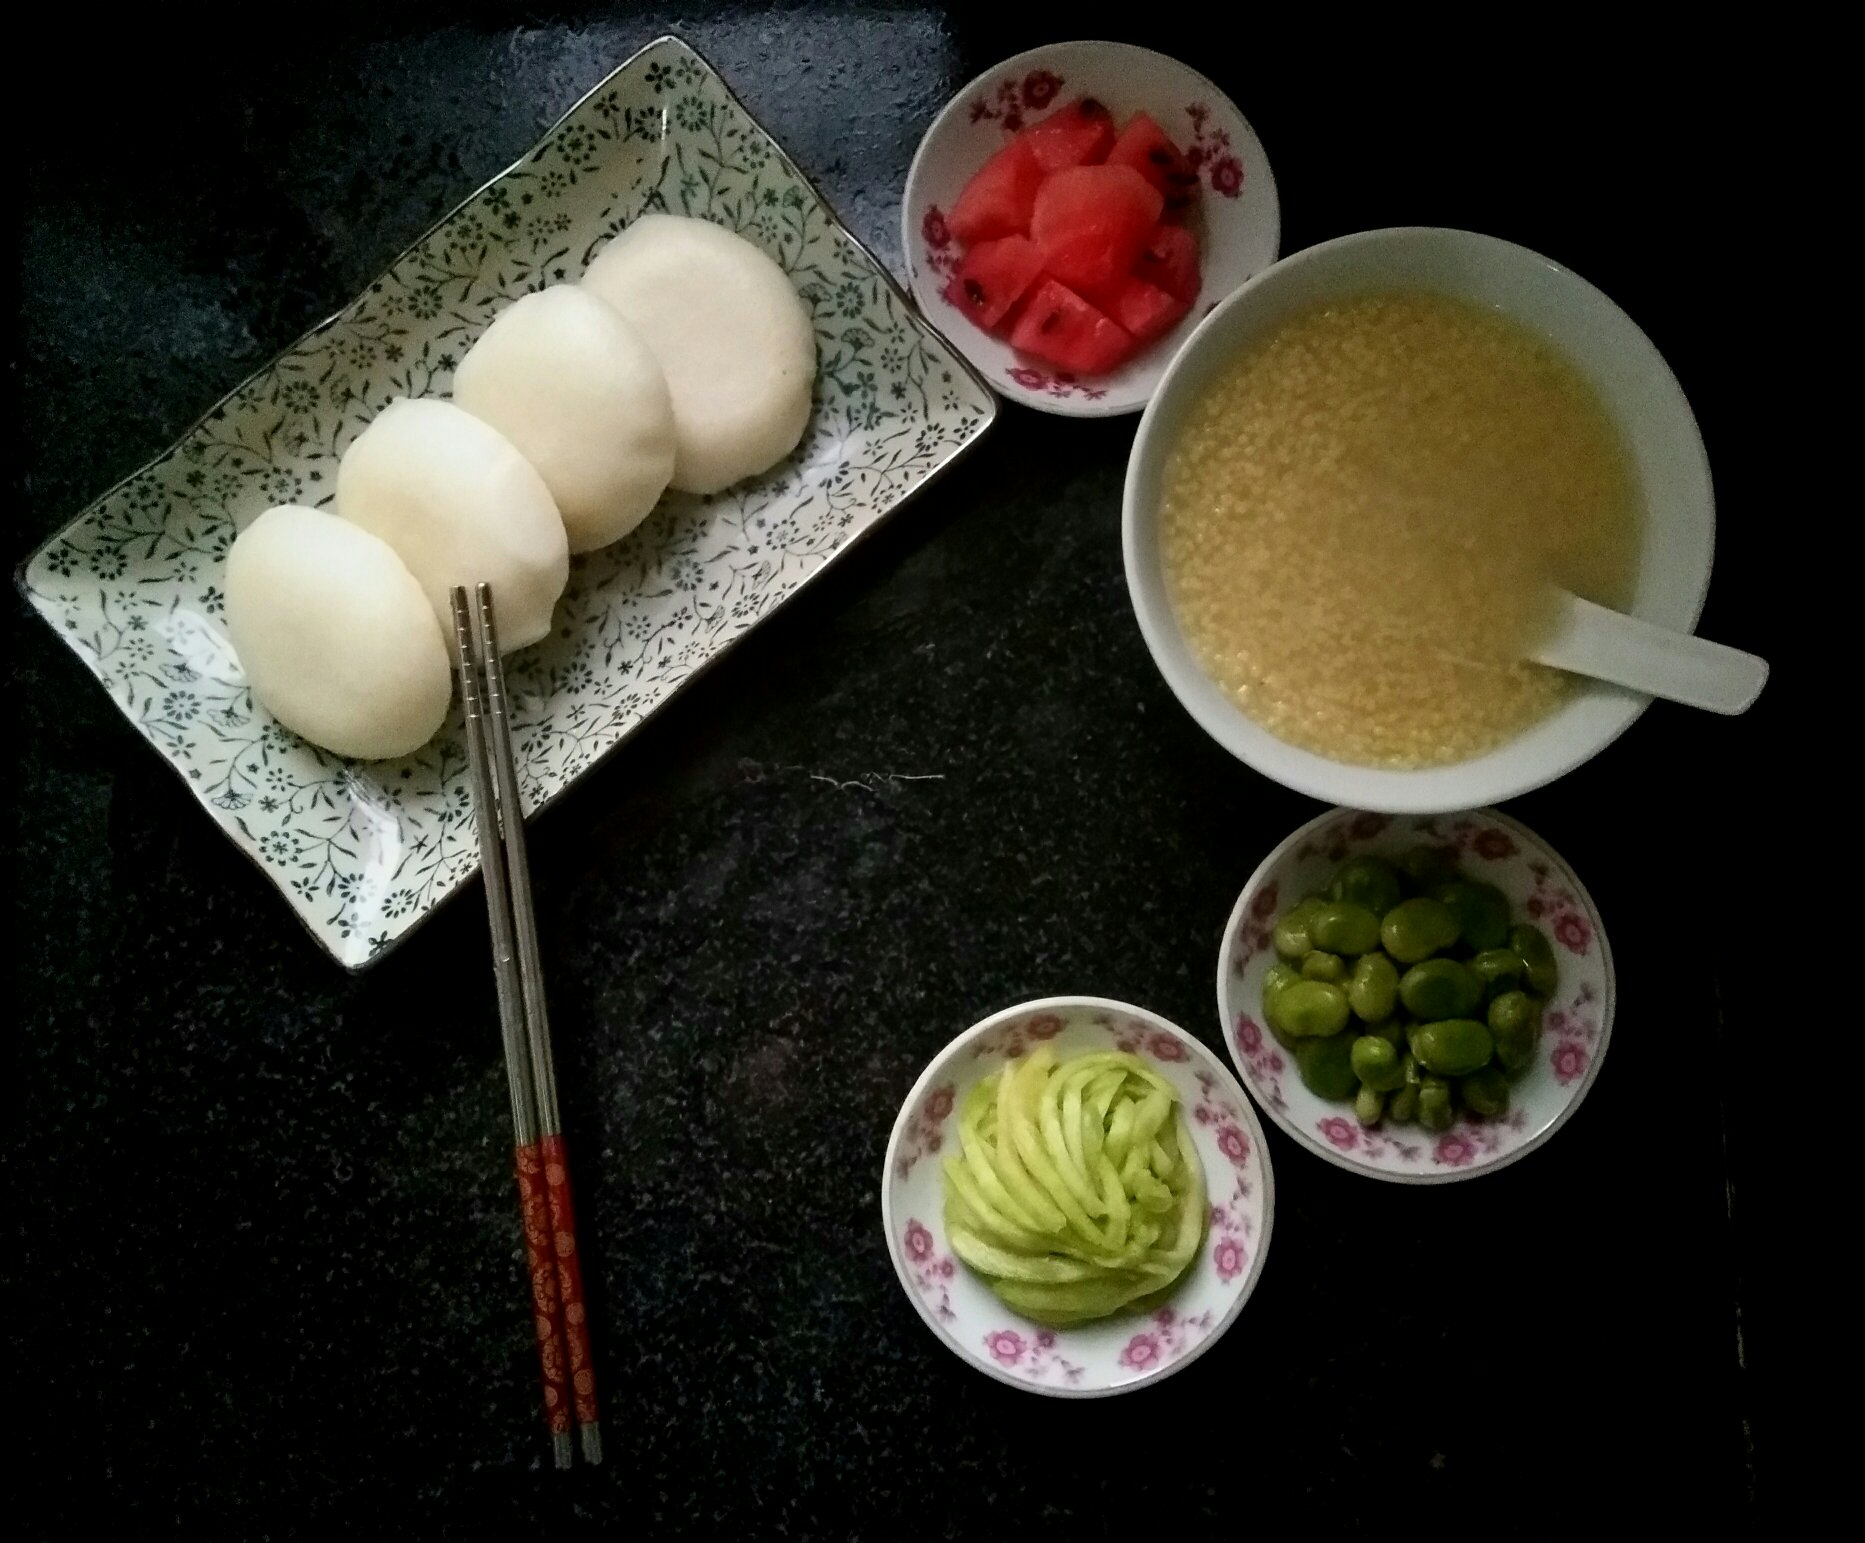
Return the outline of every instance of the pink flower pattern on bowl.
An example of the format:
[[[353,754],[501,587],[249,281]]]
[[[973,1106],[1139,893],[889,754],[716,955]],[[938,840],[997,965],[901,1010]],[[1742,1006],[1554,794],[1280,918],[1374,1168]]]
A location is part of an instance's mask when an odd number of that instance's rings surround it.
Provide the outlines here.
[[[1478,1155],[1479,1147],[1466,1135],[1456,1131],[1451,1131],[1439,1137],[1433,1148],[1433,1160],[1440,1164],[1454,1167],[1468,1164]]]
[[[896,1169],[904,1178],[923,1157],[938,1155],[944,1144],[944,1124],[951,1112],[954,1102],[954,1091],[951,1083],[942,1083],[930,1091],[911,1123],[909,1140],[904,1143],[895,1163]]]
[[[1060,399],[1075,396],[1085,400],[1101,400],[1107,395],[1107,388],[1082,381],[1070,373],[1062,371],[1050,372],[1039,366],[1027,364],[1005,367],[1005,376],[1026,390]]]
[[[1067,1359],[1057,1349],[1057,1331],[1045,1329],[1035,1332],[1002,1328],[985,1334],[983,1343],[993,1362],[999,1367],[1022,1379],[1033,1382],[1041,1382],[1053,1376],[1064,1386],[1079,1386],[1086,1368],[1081,1364]]]
[[[997,1361],[1006,1365],[1014,1365],[1021,1359],[1024,1349],[1024,1342],[1017,1332],[1005,1329],[996,1331],[986,1336],[986,1346]]]
[[[1562,1040],[1556,1044],[1550,1058],[1550,1064],[1558,1081],[1565,1085],[1570,1083],[1584,1073],[1588,1059],[1584,1046],[1574,1040]]]
[[[1226,932],[1218,1001],[1229,1031],[1227,1046],[1250,1094],[1288,1134],[1338,1165],[1384,1177],[1429,1181],[1466,1177],[1511,1160],[1550,1135],[1585,1093],[1603,1055],[1611,1020],[1611,966],[1597,914],[1577,879],[1532,832],[1488,810],[1448,816],[1401,817],[1337,809],[1298,831],[1268,860],[1240,899]],[[1545,1012],[1542,1056],[1516,1083],[1511,1110],[1497,1120],[1463,1116],[1450,1130],[1436,1135],[1415,1126],[1362,1128],[1346,1107],[1317,1099],[1296,1080],[1287,1080],[1288,1063],[1260,1021],[1261,976],[1273,959],[1273,921],[1281,897],[1312,892],[1343,859],[1358,852],[1391,854],[1419,844],[1440,848],[1470,873],[1503,887],[1515,910],[1546,931],[1562,964],[1559,985]]]
[[[1516,849],[1512,838],[1498,828],[1485,828],[1478,831],[1472,839],[1472,850],[1479,856],[1493,861],[1507,858],[1514,855]]]
[[[1006,1060],[1016,1060],[1037,1044],[1056,1038],[1066,1025],[1059,1014],[1041,1013],[1026,1019],[1014,1020],[995,1032],[982,1038],[970,1048],[971,1059],[1000,1057]]]
[[[1238,199],[1243,189],[1245,173],[1241,160],[1232,152],[1232,140],[1229,132],[1212,124],[1210,108],[1200,101],[1188,105],[1185,111],[1193,126],[1192,138],[1184,148],[1187,161],[1194,171],[1199,171],[1212,191],[1228,199]]]
[[[951,1321],[956,1317],[951,1301],[951,1284],[957,1272],[956,1260],[937,1249],[931,1231],[917,1219],[910,1219],[901,1240],[915,1286],[932,1311],[942,1320]]]
[[[1133,1335],[1119,1354],[1119,1365],[1140,1372],[1152,1371],[1177,1359],[1199,1342],[1210,1329],[1212,1316],[1209,1310],[1194,1317],[1180,1318],[1171,1307],[1163,1307],[1153,1314],[1150,1327]]]
[[[1268,1242],[1272,1185],[1260,1126],[1240,1090],[1210,1051],[1117,1004],[1088,1001],[1062,1010],[1010,1011],[949,1048],[915,1092],[896,1126],[885,1181],[890,1246],[897,1272],[947,1346],[999,1378],[1054,1393],[1085,1395],[1115,1390],[1151,1379],[1186,1358],[1228,1324],[1254,1286]],[[943,1177],[937,1163],[903,1163],[907,1149],[925,1150],[929,1133],[949,1150],[956,1147],[955,1114],[971,1084],[1048,1041],[1065,1057],[1098,1049],[1122,1048],[1147,1060],[1178,1089],[1212,1200],[1206,1243],[1170,1301],[1143,1318],[1127,1316],[1056,1330],[1019,1318],[951,1252],[944,1230]]]
[[[1136,1370],[1144,1371],[1152,1368],[1160,1359],[1161,1350],[1158,1338],[1150,1332],[1142,1332],[1133,1336],[1120,1355],[1120,1364]]]
[[[1271,1110],[1285,1107],[1286,1102],[1281,1091],[1280,1080],[1288,1065],[1280,1049],[1262,1027],[1246,1013],[1238,1015],[1234,1031],[1237,1064],[1245,1071],[1248,1085]],[[1251,956],[1262,953],[1263,949],[1255,949]]]
[[[1332,1115],[1316,1122],[1315,1131],[1340,1153],[1355,1153],[1382,1164],[1417,1165],[1427,1157],[1437,1166],[1462,1167],[1477,1157],[1500,1154],[1526,1131],[1526,1115],[1518,1110],[1497,1120],[1462,1119],[1431,1146],[1426,1145],[1430,1134],[1414,1127],[1361,1127],[1354,1118]]]

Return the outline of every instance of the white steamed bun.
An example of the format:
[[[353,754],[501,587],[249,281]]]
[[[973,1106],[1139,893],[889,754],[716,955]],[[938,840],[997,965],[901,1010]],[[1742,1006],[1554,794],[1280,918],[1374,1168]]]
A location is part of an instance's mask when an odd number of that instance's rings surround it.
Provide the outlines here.
[[[671,395],[678,444],[671,486],[692,493],[712,493],[770,467],[796,447],[808,422],[816,366],[815,333],[806,306],[781,268],[748,240],[706,221],[652,212],[637,219],[601,250],[581,283],[624,316],[659,360]]]
[[[420,583],[441,626],[451,635],[451,587],[488,582],[493,588],[502,654],[535,642],[550,632],[552,610],[568,579],[568,545],[564,526],[544,479],[504,434],[461,408],[445,401],[397,399],[384,408],[343,454],[337,474],[336,507],[339,515],[388,542]]]
[[[360,759],[392,758],[415,751],[441,727],[451,696],[450,655],[427,596],[396,553],[382,539],[330,513],[289,504],[269,509],[239,534],[228,553],[226,577],[226,624],[253,695],[285,726],[322,748]]]
[[[460,363],[454,377],[453,402],[503,433],[537,470],[553,496],[573,554],[600,548],[631,532],[655,506],[674,472],[676,449],[673,410],[661,366],[630,324],[592,292],[573,285],[559,285],[518,299],[504,309]]]

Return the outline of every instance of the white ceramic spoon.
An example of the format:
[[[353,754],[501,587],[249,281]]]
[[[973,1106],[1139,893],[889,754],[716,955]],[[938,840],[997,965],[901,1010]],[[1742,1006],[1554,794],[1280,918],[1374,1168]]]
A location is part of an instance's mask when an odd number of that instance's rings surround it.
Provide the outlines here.
[[[1746,711],[1758,697],[1768,676],[1768,663],[1754,655],[1689,634],[1670,630],[1596,604],[1564,590],[1557,590],[1554,626],[1530,657],[1539,663],[1729,716]]]

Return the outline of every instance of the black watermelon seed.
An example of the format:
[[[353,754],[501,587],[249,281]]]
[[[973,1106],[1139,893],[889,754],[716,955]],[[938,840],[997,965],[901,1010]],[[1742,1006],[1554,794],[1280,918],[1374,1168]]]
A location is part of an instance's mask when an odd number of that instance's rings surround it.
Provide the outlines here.
[[[968,278],[963,281],[963,287],[966,297],[972,304],[981,306],[985,303],[986,296],[984,288],[977,280]]]

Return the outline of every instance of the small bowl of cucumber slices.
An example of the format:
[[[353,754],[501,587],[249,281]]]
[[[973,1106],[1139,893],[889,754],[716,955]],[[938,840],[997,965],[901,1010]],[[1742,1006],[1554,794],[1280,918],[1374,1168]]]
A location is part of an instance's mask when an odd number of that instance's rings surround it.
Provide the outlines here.
[[[1494,811],[1401,817],[1337,808],[1296,830],[1255,870],[1238,900],[1220,946],[1216,995],[1227,1046],[1251,1096],[1291,1138],[1339,1168],[1409,1185],[1451,1182],[1497,1171],[1543,1145],[1572,1117],[1596,1078],[1607,1051],[1615,1007],[1615,972],[1600,915],[1582,883],[1556,852],[1526,827]]]
[[[985,1018],[952,1041],[926,1069],[903,1104],[887,1149],[881,1211],[890,1254],[908,1298],[946,1348],[1000,1382],[1049,1396],[1089,1398],[1130,1391],[1167,1377],[1207,1351],[1238,1316],[1260,1277],[1270,1240],[1275,1189],[1262,1129],[1242,1089],[1214,1053],[1178,1026],[1144,1009],[1102,998],[1070,996],[1027,1002]]]

